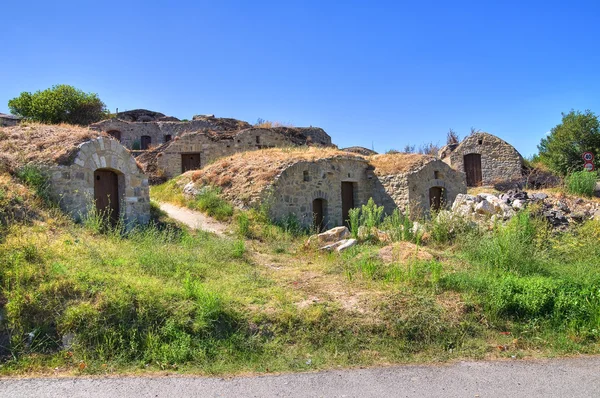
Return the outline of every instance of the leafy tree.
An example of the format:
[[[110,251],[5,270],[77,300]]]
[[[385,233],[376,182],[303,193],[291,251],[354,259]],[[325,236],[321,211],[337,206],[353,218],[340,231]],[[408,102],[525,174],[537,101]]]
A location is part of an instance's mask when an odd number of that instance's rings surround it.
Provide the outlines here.
[[[18,115],[30,120],[51,124],[65,123],[81,125],[87,125],[99,121],[106,117],[108,113],[105,105],[95,93],[87,93],[68,85],[56,85],[51,88],[33,93],[27,92],[23,92],[17,97],[9,100],[8,105],[12,114]]]
[[[553,128],[548,136],[542,139],[538,147],[540,161],[554,171],[562,175],[566,175],[571,172],[582,170],[584,163],[582,157],[582,153],[586,151],[592,152],[596,158],[600,155],[600,124],[597,116],[588,109],[583,113],[573,110],[567,114],[562,113],[562,122]]]

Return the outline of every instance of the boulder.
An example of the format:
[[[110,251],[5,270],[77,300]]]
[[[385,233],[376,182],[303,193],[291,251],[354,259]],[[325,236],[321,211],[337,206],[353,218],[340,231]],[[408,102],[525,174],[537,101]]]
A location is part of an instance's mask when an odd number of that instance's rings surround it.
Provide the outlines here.
[[[341,243],[341,244],[337,246],[336,250],[337,252],[341,252],[357,244],[357,240],[355,239],[346,239],[337,243]]]
[[[492,204],[488,201],[484,199],[482,201],[478,203],[475,207],[475,212],[478,214],[487,215],[492,216],[490,215],[496,214],[496,210]]]
[[[525,203],[521,200],[519,199],[515,199],[512,203],[512,208],[519,210],[524,208]]]
[[[329,244],[333,243],[349,238],[351,234],[347,227],[342,226],[340,227],[336,227],[324,232],[317,235],[314,235],[310,237],[307,243],[309,244],[316,241],[320,244]]]

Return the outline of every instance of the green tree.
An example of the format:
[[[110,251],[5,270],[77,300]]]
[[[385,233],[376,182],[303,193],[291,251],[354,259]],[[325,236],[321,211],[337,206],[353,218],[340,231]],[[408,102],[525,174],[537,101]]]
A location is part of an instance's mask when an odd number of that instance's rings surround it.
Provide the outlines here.
[[[95,93],[86,93],[69,85],[56,85],[51,88],[33,93],[27,92],[23,92],[17,97],[9,100],[8,105],[12,114],[18,115],[30,120],[50,124],[67,123],[81,125],[87,125],[99,121],[106,117],[108,113],[105,105]]]
[[[583,113],[573,110],[567,114],[562,113],[562,122],[553,128],[548,136],[542,139],[538,147],[540,161],[545,164],[552,170],[562,175],[566,175],[574,171],[579,171],[583,169],[584,161],[581,154],[586,151],[592,152],[597,160],[600,153],[600,124],[597,116],[588,109]]]

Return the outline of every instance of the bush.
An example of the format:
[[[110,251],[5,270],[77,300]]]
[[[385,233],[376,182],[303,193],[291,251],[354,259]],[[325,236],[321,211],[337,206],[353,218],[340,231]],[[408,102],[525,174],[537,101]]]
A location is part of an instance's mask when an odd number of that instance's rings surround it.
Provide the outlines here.
[[[549,229],[545,221],[533,218],[528,211],[521,211],[505,225],[497,224],[489,236],[483,237],[479,234],[472,233],[465,236],[464,248],[469,259],[487,268],[494,270],[513,272],[519,274],[531,274],[539,271],[542,267],[547,256],[546,251],[548,243]]]
[[[382,229],[388,233],[392,241],[414,241],[414,235],[412,230],[413,226],[412,222],[408,216],[401,213],[398,209],[394,209],[393,213],[385,217],[381,225]]]
[[[233,206],[221,198],[219,189],[210,187],[204,187],[195,197],[193,202],[189,206],[190,208],[199,210],[219,220],[223,221],[229,219],[233,214]]]
[[[40,168],[34,165],[30,164],[23,166],[16,170],[16,177],[24,183],[35,190],[36,194],[41,198],[48,203],[50,199],[49,196],[49,186],[46,175],[42,171]]]
[[[598,176],[597,172],[580,171],[572,173],[566,177],[565,181],[566,189],[568,193],[576,195],[580,195],[589,197],[593,196],[596,187],[596,183]]]
[[[11,99],[8,103],[11,113],[21,116],[27,119],[43,123],[54,124],[64,123],[80,125],[88,125],[107,117],[108,113],[104,104],[95,93],[87,93],[68,85],[56,85],[49,89],[33,93],[27,92],[22,92],[19,97]]]

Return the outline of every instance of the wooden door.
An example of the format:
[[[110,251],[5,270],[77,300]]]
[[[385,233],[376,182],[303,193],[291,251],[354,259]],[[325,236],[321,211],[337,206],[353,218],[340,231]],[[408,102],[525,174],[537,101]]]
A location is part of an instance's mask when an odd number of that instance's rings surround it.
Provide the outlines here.
[[[97,210],[101,216],[110,219],[113,224],[119,219],[119,207],[120,203],[118,192],[118,175],[112,171],[99,169],[94,172],[94,197]]]
[[[482,177],[481,158],[481,154],[469,154],[464,156],[464,168],[466,174],[467,186],[471,187],[482,186]]]
[[[342,221],[343,225],[347,225],[348,227],[349,211],[350,209],[354,208],[354,186],[352,182],[342,182]]]
[[[115,139],[120,142],[121,140],[121,132],[116,130],[111,130],[113,131],[109,131],[108,134]]]
[[[182,173],[185,173],[186,171],[199,169],[201,165],[200,158],[200,153],[191,153],[189,154],[182,154]]]
[[[313,217],[314,227],[317,232],[321,232],[324,227],[324,199],[314,199],[312,204],[313,208]]]
[[[141,136],[141,144],[140,149],[142,150],[148,150],[151,144],[151,137],[149,136]]]
[[[442,204],[444,198],[443,197],[444,191],[443,193],[443,188],[439,187],[433,187],[429,189],[429,194],[430,210],[435,211],[439,210],[441,208]]]

